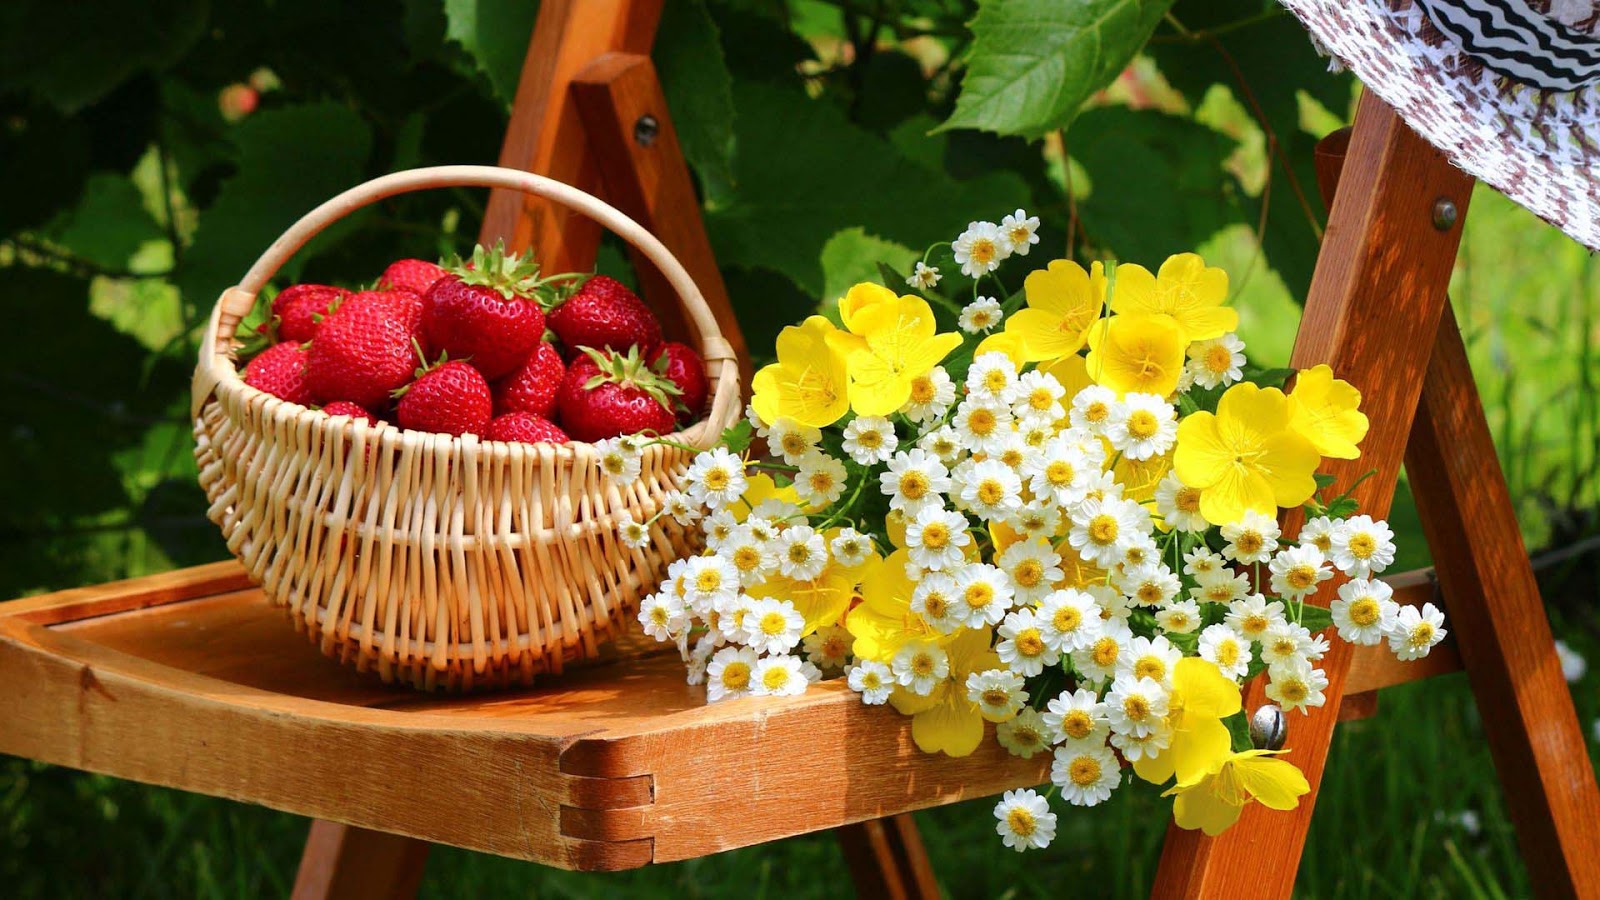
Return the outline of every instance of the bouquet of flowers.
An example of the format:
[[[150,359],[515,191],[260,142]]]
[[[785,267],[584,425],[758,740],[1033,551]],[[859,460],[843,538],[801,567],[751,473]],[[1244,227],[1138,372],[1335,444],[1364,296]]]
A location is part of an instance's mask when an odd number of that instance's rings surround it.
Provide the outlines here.
[[[1323,365],[1298,372],[1252,367],[1236,334],[1226,274],[1192,253],[1169,257],[1155,273],[1135,264],[1050,262],[1008,292],[995,270],[1036,246],[1038,221],[1019,210],[999,223],[975,222],[951,244],[935,245],[905,280],[909,293],[866,282],[776,338],[776,361],[757,372],[747,419],[696,459],[660,514],[703,528],[707,551],[675,562],[638,614],[646,633],[681,648],[691,684],[705,683],[708,700],[799,693],[824,676],[843,675],[865,704],[887,704],[912,719],[911,736],[923,752],[970,755],[989,734],[1014,755],[1054,754],[1049,792],[1078,807],[1100,804],[1122,783],[1124,769],[1172,794],[1177,824],[1219,834],[1252,799],[1275,809],[1293,809],[1308,783],[1280,753],[1282,727],[1251,742],[1240,685],[1265,673],[1269,718],[1324,703],[1326,627],[1353,644],[1386,644],[1401,660],[1422,657],[1446,635],[1435,607],[1400,607],[1377,575],[1395,560],[1391,529],[1357,510],[1349,488],[1317,473],[1323,458],[1356,459],[1368,425],[1357,390]],[[1046,794],[1009,791],[995,809],[1003,843],[1019,850],[1048,846],[1056,827]],[[648,438],[634,435],[600,445],[607,472],[627,481]],[[940,292],[941,274],[927,261],[946,247],[972,288],[964,305]],[[1308,520],[1296,536],[1279,533],[1278,510],[1304,506]],[[1343,580],[1328,609],[1304,602],[1337,572]],[[650,522],[624,522],[623,540],[648,541]],[[751,454],[752,437],[764,439],[770,458]]]

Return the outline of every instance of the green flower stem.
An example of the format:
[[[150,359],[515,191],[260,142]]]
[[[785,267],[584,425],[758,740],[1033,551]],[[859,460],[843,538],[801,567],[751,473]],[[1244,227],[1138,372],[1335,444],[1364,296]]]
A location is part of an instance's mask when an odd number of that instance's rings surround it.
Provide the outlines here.
[[[823,531],[839,521],[846,518],[853,508],[871,475],[869,469],[858,482],[851,494],[844,504],[825,520],[822,524],[815,526],[818,531]]]

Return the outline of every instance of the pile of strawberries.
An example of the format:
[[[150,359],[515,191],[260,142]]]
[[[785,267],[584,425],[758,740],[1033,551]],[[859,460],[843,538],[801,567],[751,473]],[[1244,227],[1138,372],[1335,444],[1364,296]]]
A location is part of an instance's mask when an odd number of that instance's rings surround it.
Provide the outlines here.
[[[609,276],[559,275],[542,278],[530,257],[478,246],[470,259],[443,266],[416,259],[399,260],[386,268],[374,289],[354,292],[326,285],[296,284],[281,291],[272,302],[271,319],[260,327],[272,342],[248,363],[243,380],[257,389],[328,414],[395,423],[404,429],[531,443],[592,442],[623,434],[672,432],[701,416],[709,390],[701,358],[687,345],[663,340],[659,321],[632,291]]]

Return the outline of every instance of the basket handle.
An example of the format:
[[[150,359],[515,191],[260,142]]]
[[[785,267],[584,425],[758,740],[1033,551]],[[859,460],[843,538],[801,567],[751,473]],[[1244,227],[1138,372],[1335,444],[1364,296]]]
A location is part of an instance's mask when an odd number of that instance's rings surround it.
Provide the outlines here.
[[[235,370],[232,364],[233,337],[240,321],[250,312],[261,289],[300,248],[319,233],[356,210],[400,194],[445,187],[483,187],[515,190],[553,201],[590,218],[624,239],[656,266],[676,292],[701,340],[700,354],[706,362],[735,360],[734,348],[722,336],[713,313],[685,268],[653,234],[616,208],[582,190],[547,177],[520,170],[496,166],[454,165],[406,170],[384,175],[349,189],[311,210],[275,240],[247,272],[240,284],[223,292],[210,316],[193,385],[192,415],[196,416],[221,379]]]

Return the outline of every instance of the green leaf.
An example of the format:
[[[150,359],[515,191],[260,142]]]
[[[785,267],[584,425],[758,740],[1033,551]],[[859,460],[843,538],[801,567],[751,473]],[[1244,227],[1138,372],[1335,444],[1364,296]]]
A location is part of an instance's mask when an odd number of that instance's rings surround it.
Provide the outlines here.
[[[27,92],[65,113],[75,113],[107,96],[120,85],[142,71],[164,69],[178,60],[208,30],[208,9],[203,0],[186,0],[116,9],[93,3],[60,3],[43,0],[9,0],[0,6],[0,93]]]
[[[1222,719],[1229,731],[1232,751],[1239,752],[1249,750],[1253,746],[1250,737],[1248,716],[1243,711]]]
[[[1259,369],[1252,367],[1247,367],[1244,373],[1244,380],[1251,382],[1262,388],[1273,387],[1281,389],[1288,379],[1296,373],[1296,369],[1288,368]]]
[[[514,98],[523,63],[526,57],[539,4],[525,0],[444,0],[447,39],[458,44],[469,54],[489,80],[497,97],[509,107]]]
[[[138,189],[127,176],[102,172],[90,177],[76,206],[48,230],[49,237],[75,255],[105,269],[120,270],[127,266],[129,259],[146,241],[161,240],[165,235],[146,209]]]
[[[1151,34],[1172,0],[982,0],[972,26],[974,38],[954,112],[940,129],[973,128],[1034,138],[1070,124],[1086,100],[1118,75]]]
[[[1299,614],[1294,620],[1314,634],[1332,625],[1331,612],[1327,609],[1313,604],[1307,603],[1302,605]]]
[[[734,454],[742,454],[750,445],[753,438],[753,427],[747,419],[740,419],[737,423],[726,429],[719,438],[719,442]]]
[[[703,0],[681,0],[666,5],[652,54],[685,158],[699,176],[708,206],[724,202],[733,189],[732,157],[734,108],[731,77],[722,48],[718,29]]]
[[[1331,486],[1336,480],[1336,476],[1325,473],[1314,473],[1314,480],[1318,490]]]
[[[825,310],[835,308],[834,301],[843,296],[851,286],[861,282],[877,281],[880,274],[880,264],[908,271],[918,258],[916,250],[872,236],[859,226],[837,231],[823,247],[821,258],[824,275],[824,287],[821,297],[821,305]]]

